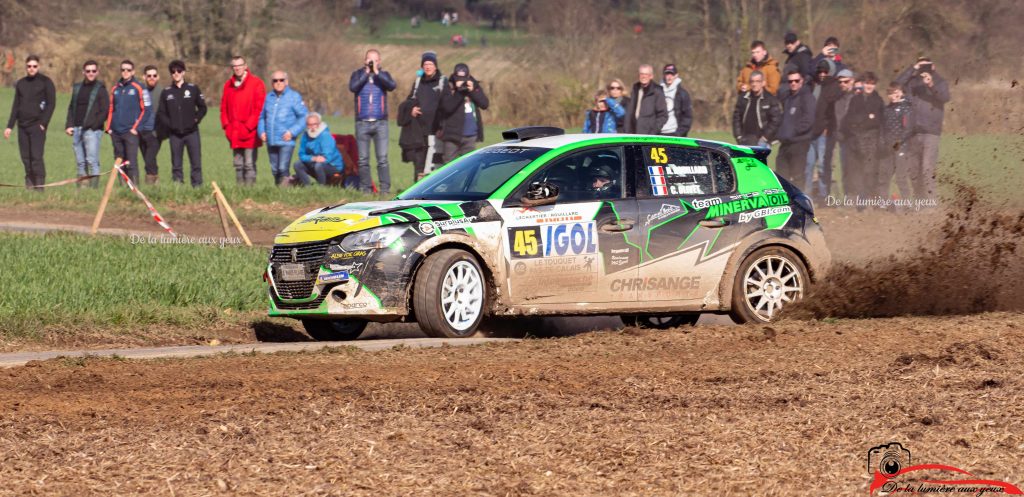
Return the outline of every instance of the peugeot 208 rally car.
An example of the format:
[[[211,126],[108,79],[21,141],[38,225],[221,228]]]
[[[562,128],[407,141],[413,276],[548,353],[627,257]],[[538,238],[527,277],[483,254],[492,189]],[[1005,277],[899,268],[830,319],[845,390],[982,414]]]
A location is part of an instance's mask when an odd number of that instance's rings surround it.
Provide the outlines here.
[[[505,131],[504,142],[479,149],[440,168],[391,201],[353,203],[313,210],[278,233],[264,277],[268,284],[269,315],[300,319],[311,336],[324,340],[355,339],[370,321],[416,321],[428,336],[463,337],[473,335],[483,319],[531,315],[619,315],[630,325],[662,328],[695,323],[700,313],[728,313],[738,322],[769,322],[826,272],[830,258],[809,198],[766,166],[769,150],[686,138],[633,135],[567,135],[559,128],[531,127]]]

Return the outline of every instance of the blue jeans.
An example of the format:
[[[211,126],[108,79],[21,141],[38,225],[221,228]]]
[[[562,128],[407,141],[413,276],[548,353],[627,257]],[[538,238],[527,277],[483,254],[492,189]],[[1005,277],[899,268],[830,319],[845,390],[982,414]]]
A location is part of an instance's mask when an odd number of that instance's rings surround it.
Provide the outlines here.
[[[806,183],[803,186],[803,191],[810,196],[819,196],[823,197],[827,195],[829,190],[824,181],[825,177],[824,168],[826,149],[826,135],[821,135],[811,140],[807,156],[804,178]],[[814,172],[817,167],[819,173],[817,182],[814,181]]]
[[[80,127],[75,127],[73,131],[73,148],[75,155],[77,166],[77,176],[96,175],[100,174],[99,157],[99,150],[102,136],[104,134],[102,130],[84,130]]]
[[[267,145],[271,171],[275,179],[275,184],[280,182],[281,179],[290,175],[290,167],[291,159],[295,146],[294,141],[290,144],[277,146]]]
[[[313,162],[305,163],[300,160],[293,163],[297,178],[304,187],[310,184],[310,177],[313,176],[320,185],[326,185],[328,177],[342,170],[325,162]]]
[[[381,193],[386,194],[390,193],[390,178],[388,162],[388,136],[389,132],[388,121],[384,120],[370,121],[357,121],[355,126],[358,151],[358,161],[360,184],[360,190],[367,192],[372,191],[372,177],[369,164],[370,143],[372,139],[377,161],[378,180]]]

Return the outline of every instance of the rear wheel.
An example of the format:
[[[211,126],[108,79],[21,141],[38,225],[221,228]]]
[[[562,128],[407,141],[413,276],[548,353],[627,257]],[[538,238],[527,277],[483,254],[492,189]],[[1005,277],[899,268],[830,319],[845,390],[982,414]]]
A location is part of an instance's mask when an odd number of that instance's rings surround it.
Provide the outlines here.
[[[484,315],[486,298],[486,285],[483,273],[475,258],[467,252],[459,249],[445,249],[430,255],[417,273],[414,287],[413,304],[415,317],[422,330],[429,336],[444,338],[460,338],[474,335]]]
[[[656,329],[663,330],[683,326],[691,326],[695,325],[701,315],[698,314],[682,314],[678,315],[659,316],[651,315],[625,315],[619,316],[626,326],[636,327],[646,329]]]
[[[763,323],[775,320],[784,306],[788,306],[802,298],[809,280],[806,267],[800,258],[791,250],[781,247],[773,246],[757,250],[747,257],[738,269],[733,286],[731,315],[736,323]]]
[[[316,340],[321,341],[342,341],[355,340],[363,332],[367,325],[367,321],[359,319],[326,320],[310,319],[303,319],[302,322],[307,333]]]

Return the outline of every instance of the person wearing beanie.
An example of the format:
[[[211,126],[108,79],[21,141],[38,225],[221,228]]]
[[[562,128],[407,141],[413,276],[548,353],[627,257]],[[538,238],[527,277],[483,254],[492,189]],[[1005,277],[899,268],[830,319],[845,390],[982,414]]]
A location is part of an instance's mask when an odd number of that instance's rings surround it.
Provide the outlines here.
[[[459,62],[455,67],[443,93],[437,118],[444,149],[444,160],[446,164],[458,157],[475,150],[475,143],[483,141],[484,130],[480,111],[488,108],[489,101],[480,84],[470,73],[468,65]]]
[[[352,73],[349,82],[349,90],[354,94],[355,104],[355,127],[358,152],[358,172],[360,180],[360,190],[372,193],[373,186],[372,175],[369,165],[370,146],[372,141],[377,161],[377,169],[381,195],[385,197],[390,196],[391,185],[388,158],[388,147],[389,139],[387,93],[395,90],[398,86],[391,75],[382,69],[380,51],[372,48],[365,53],[364,65]]]
[[[173,60],[168,67],[173,82],[161,92],[157,115],[161,127],[167,134],[171,152],[172,180],[177,183],[183,183],[183,153],[187,147],[190,164],[190,182],[193,187],[201,186],[203,182],[200,143],[199,125],[207,112],[207,105],[203,94],[199,87],[194,84],[185,81],[186,67],[182,60]]]
[[[816,67],[811,93],[816,102],[814,125],[812,133],[813,137],[807,154],[805,171],[803,177],[806,183],[797,186],[813,198],[821,200],[825,199],[830,193],[831,162],[838,122],[835,115],[835,104],[843,94],[834,75],[835,65],[830,59],[822,59]]]
[[[790,69],[797,69],[801,74],[806,83],[813,79],[814,66],[812,64],[812,53],[810,49],[800,41],[796,33],[788,32],[784,37],[785,50],[783,51],[787,56],[783,72],[787,74]]]
[[[435,133],[435,119],[445,86],[446,79],[438,68],[437,55],[432,51],[426,51],[421,58],[421,67],[417,72],[409,95],[399,108],[398,124],[402,129],[399,141],[402,151],[402,160],[414,164],[414,181],[419,180],[425,173],[429,173],[434,165],[433,158],[436,140]]]

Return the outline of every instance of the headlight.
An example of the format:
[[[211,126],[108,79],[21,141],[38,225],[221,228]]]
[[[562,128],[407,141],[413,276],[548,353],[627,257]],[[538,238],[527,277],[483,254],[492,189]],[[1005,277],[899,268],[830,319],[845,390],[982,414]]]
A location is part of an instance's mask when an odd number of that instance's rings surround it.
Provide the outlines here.
[[[363,231],[348,235],[343,238],[340,244],[341,248],[346,251],[377,249],[389,246],[403,234],[407,228],[406,226],[386,226]]]

